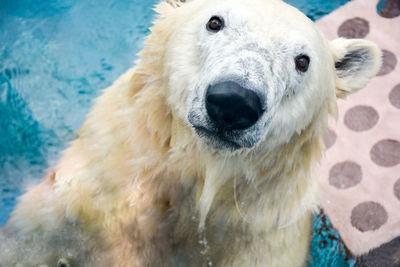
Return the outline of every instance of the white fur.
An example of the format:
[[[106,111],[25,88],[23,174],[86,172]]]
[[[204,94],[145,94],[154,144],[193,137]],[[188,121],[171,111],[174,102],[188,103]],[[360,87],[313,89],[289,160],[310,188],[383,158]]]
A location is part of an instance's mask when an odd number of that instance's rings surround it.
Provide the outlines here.
[[[278,0],[194,0],[190,1],[168,0],[157,5],[158,18],[134,68],[127,71],[99,98],[79,131],[79,136],[64,153],[62,159],[42,181],[23,196],[0,236],[0,260],[7,266],[36,266],[42,264],[55,265],[60,257],[82,266],[282,266],[303,266],[307,260],[311,226],[311,213],[317,205],[318,187],[312,172],[322,153],[321,133],[325,130],[328,113],[336,115],[336,97],[360,89],[378,70],[380,63],[380,50],[370,42],[362,40],[340,40],[329,43],[308,18],[295,9]],[[256,124],[232,137],[246,145],[237,149],[221,149],[205,137],[198,136],[193,127],[195,123],[209,128],[204,96],[208,85],[231,78],[258,94],[266,111]],[[213,15],[223,16],[227,26],[217,34],[206,31],[206,24]],[[311,59],[309,70],[303,74],[295,70],[294,57],[305,52]],[[4,253],[8,250],[11,245],[14,253]],[[342,62],[336,70],[335,63]]]

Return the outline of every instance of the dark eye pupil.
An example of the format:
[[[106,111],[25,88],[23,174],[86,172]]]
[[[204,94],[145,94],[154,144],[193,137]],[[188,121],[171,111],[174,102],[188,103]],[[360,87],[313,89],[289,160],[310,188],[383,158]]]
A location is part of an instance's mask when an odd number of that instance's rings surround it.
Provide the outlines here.
[[[213,16],[209,21],[207,24],[207,30],[209,31],[216,32],[220,31],[223,27],[224,26],[224,22],[222,18],[221,17]]]
[[[210,24],[210,28],[213,29],[217,29],[219,28],[221,24],[219,20],[215,19],[211,21]]]
[[[301,72],[306,72],[308,69],[310,61],[310,58],[306,55],[300,55],[296,57],[295,60],[296,69]]]

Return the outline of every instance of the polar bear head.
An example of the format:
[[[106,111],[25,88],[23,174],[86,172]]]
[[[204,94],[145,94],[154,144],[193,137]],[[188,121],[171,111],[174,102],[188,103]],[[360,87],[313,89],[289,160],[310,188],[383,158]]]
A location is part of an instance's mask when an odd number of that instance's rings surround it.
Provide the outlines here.
[[[207,147],[221,151],[251,150],[260,146],[272,148],[284,143],[288,143],[294,135],[301,134],[319,115],[335,112],[337,97],[342,97],[363,87],[377,72],[381,63],[379,48],[373,42],[357,39],[328,41],[308,18],[296,9],[279,0],[195,0],[189,1],[171,0],[163,4],[160,13],[170,31],[165,46],[164,77],[168,77],[168,102],[177,115]]]

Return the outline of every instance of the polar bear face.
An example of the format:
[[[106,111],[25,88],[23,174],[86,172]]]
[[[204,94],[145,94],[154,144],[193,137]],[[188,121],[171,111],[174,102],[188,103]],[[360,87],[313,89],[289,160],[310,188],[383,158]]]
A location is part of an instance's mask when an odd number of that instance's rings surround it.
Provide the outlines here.
[[[173,17],[174,29],[166,46],[166,75],[169,79],[169,103],[183,121],[193,129],[193,133],[211,148],[231,151],[241,149],[252,149],[262,144],[274,147],[291,140],[292,135],[299,134],[306,129],[317,115],[324,111],[336,100],[336,93],[340,96],[361,88],[378,70],[380,63],[380,51],[373,43],[362,40],[345,40],[341,39],[331,42],[327,41],[308,18],[296,9],[278,0],[223,0],[219,1],[203,0],[193,0],[188,3],[182,3],[168,15]]]

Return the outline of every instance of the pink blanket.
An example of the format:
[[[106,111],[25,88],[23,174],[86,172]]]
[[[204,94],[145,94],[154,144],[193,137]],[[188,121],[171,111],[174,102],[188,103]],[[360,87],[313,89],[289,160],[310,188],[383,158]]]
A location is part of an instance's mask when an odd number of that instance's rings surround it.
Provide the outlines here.
[[[400,0],[386,0],[386,5],[378,15],[377,8],[378,0],[354,0],[318,21],[317,25],[331,40],[339,37],[354,38],[363,38],[371,40],[377,43],[383,51],[383,65],[380,72],[366,88],[348,97],[345,101],[339,100],[339,117],[337,123],[333,118],[330,122],[330,129],[324,136],[327,152],[318,171],[322,191],[321,198],[321,204],[324,211],[330,218],[334,227],[338,230],[345,244],[355,256],[362,255],[400,236],[400,61],[400,4]],[[393,262],[400,263],[400,244],[398,250],[393,252]]]

